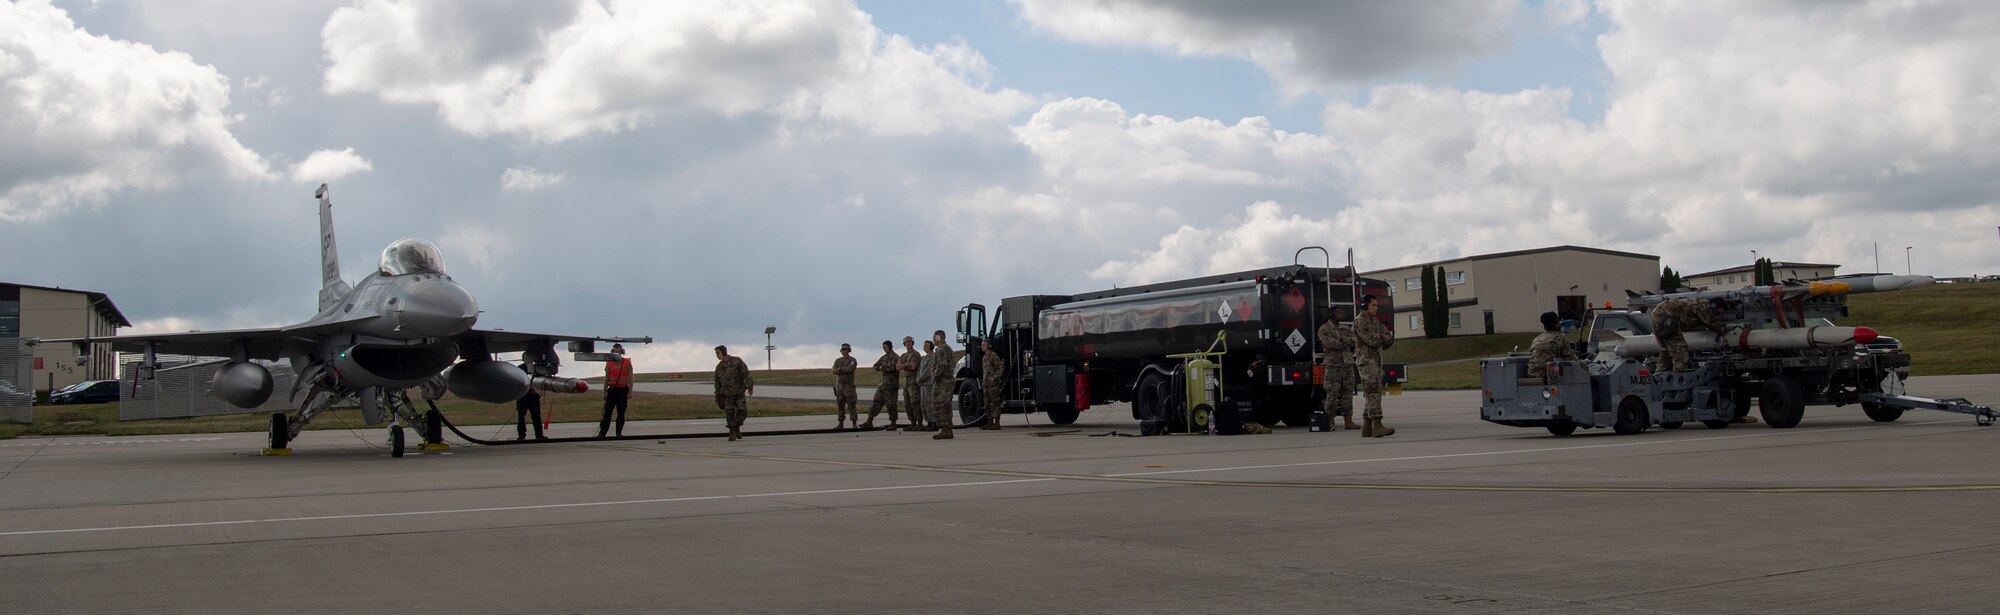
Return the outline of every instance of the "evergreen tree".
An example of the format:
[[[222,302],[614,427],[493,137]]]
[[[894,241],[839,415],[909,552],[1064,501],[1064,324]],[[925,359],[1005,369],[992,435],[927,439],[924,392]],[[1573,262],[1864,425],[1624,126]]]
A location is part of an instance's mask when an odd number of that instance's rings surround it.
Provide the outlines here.
[[[1760,285],[1772,285],[1776,284],[1776,277],[1773,263],[1767,258],[1759,258],[1756,264],[1755,272],[1755,284]]]
[[[1450,295],[1446,279],[1446,272],[1442,266],[1438,266],[1435,270],[1434,275],[1436,281],[1437,293],[1437,303],[1435,317],[1438,322],[1437,328],[1439,337],[1449,336]]]
[[[1670,267],[1664,267],[1660,279],[1660,290],[1666,292],[1672,292],[1677,290],[1682,286],[1683,282],[1681,275]]]

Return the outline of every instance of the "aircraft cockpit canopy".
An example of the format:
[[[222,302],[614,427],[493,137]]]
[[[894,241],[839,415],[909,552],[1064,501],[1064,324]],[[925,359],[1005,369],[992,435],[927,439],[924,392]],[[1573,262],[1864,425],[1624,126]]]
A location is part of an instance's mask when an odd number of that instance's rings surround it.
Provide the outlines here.
[[[441,252],[434,245],[418,239],[406,238],[394,242],[384,249],[380,262],[380,274],[394,276],[421,273],[445,274],[445,266]]]

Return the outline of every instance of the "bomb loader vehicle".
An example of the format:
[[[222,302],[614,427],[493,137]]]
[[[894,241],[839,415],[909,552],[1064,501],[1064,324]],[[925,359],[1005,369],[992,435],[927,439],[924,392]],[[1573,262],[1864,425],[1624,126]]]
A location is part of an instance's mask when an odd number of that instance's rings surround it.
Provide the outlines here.
[[[1807,405],[1860,405],[1868,417],[1879,422],[1895,421],[1908,409],[1928,409],[1971,414],[1980,425],[1991,425],[1996,416],[1992,408],[1962,399],[1932,399],[1907,395],[1902,384],[1912,362],[1901,350],[1870,349],[1878,334],[1868,327],[1833,326],[1831,319],[1847,316],[1846,295],[1920,287],[1931,282],[1924,276],[1869,276],[1812,282],[1796,281],[1737,289],[1631,294],[1626,308],[1593,310],[1583,339],[1575,343],[1581,360],[1553,362],[1542,377],[1529,378],[1529,356],[1517,353],[1482,360],[1481,419],[1505,425],[1544,428],[1557,435],[1606,426],[1621,434],[1637,433],[1656,425],[1670,430],[1696,420],[1713,429],[1725,428],[1757,409],[1765,424],[1778,429],[1797,426]],[[1690,371],[1661,370],[1652,360],[1664,350],[1654,334],[1652,309],[1679,297],[1706,301],[1725,332],[1689,331],[1681,334],[1691,354]]]

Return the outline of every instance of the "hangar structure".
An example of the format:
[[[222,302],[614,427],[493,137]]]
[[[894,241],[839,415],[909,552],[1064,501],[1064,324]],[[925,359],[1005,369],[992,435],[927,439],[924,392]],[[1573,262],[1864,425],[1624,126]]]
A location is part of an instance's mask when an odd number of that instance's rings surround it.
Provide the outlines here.
[[[106,293],[64,288],[0,282],[0,346],[31,338],[113,337],[122,327],[131,327],[130,323]],[[49,391],[87,380],[113,379],[117,372],[117,363],[109,344],[93,344],[88,362],[78,365],[73,347],[63,344],[32,346],[30,387],[36,391]]]
[[[1420,274],[1425,266],[1439,266],[1445,271],[1449,317],[1448,336],[1540,331],[1539,314],[1549,311],[1581,316],[1587,306],[1625,301],[1627,291],[1655,290],[1659,287],[1660,263],[1659,256],[1596,248],[1564,245],[1544,248],[1463,257],[1363,272],[1362,276],[1390,281],[1394,296],[1397,338],[1423,337]]]

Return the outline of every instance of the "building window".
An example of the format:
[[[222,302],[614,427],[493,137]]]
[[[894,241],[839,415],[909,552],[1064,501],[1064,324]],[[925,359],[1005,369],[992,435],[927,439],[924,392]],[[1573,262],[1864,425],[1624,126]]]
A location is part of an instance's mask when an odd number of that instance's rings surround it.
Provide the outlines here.
[[[1456,329],[1461,328],[1461,314],[1457,312],[1452,312],[1449,316],[1449,329]]]
[[[1410,315],[1408,318],[1410,330],[1418,330],[1422,328],[1422,321],[1420,315]]]
[[[1405,278],[1405,290],[1417,290],[1422,288],[1422,278],[1420,277]]]
[[[1464,271],[1451,271],[1446,273],[1446,284],[1451,285],[1464,284],[1466,275]]]
[[[11,338],[20,337],[19,319],[20,309],[18,301],[0,301],[0,338]]]

